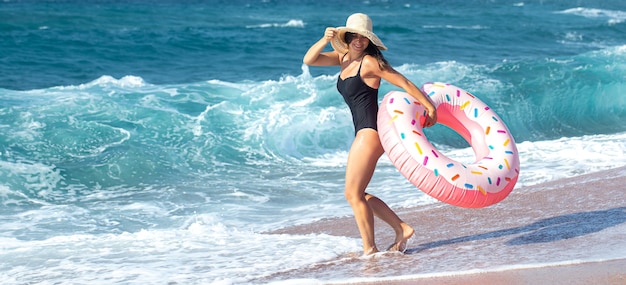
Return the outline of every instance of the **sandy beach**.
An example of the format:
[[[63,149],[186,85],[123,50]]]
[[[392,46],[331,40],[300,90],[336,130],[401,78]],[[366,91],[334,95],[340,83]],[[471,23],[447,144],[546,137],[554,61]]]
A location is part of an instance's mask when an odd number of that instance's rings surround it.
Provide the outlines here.
[[[479,209],[465,209],[438,203],[425,206],[397,210],[398,214],[416,229],[416,234],[410,241],[406,253],[383,253],[368,257],[355,253],[309,267],[276,274],[260,281],[270,282],[293,279],[316,280],[326,284],[626,284],[626,167],[623,167],[516,189],[507,199],[490,207]],[[324,234],[359,238],[352,216],[281,229],[273,234]],[[385,248],[393,239],[392,230],[377,219],[376,240],[380,248]]]

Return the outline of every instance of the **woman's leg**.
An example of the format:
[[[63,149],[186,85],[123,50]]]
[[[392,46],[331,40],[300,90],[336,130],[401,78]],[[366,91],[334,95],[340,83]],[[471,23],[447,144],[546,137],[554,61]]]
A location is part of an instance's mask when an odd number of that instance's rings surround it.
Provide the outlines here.
[[[396,238],[394,243],[389,249],[403,251],[407,240],[413,235],[413,229],[405,223],[381,200],[371,195],[365,193],[366,188],[372,178],[377,161],[384,152],[377,131],[370,129],[363,129],[358,132],[349,152],[348,161],[346,169],[346,181],[345,196],[353,210],[355,217],[363,242],[364,253],[369,254],[377,252],[378,250],[375,244],[374,235],[374,222],[373,215],[375,215],[390,225],[394,230],[396,234]]]
[[[349,151],[345,180],[345,198],[352,207],[357,225],[362,238],[364,254],[370,254],[378,252],[375,242],[374,235],[374,223],[373,212],[366,199],[365,190],[372,176],[378,159],[382,153],[377,133],[373,130],[369,129],[359,130],[356,136]]]

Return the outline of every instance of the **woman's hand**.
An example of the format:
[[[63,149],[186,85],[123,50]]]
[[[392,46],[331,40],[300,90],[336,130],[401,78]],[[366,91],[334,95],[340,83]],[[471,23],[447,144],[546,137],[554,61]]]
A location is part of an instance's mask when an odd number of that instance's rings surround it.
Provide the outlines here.
[[[437,121],[437,112],[435,108],[433,108],[428,110],[428,115],[425,120],[424,123],[423,127],[430,127],[435,125]]]
[[[337,30],[336,28],[332,27],[327,27],[324,34],[323,39],[324,39],[329,42],[332,41],[336,34]]]

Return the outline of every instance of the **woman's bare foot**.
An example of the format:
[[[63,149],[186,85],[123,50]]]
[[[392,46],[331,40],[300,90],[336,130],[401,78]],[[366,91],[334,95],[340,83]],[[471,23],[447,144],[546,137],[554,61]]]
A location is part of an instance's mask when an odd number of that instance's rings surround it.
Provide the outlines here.
[[[411,238],[414,233],[414,229],[407,224],[405,223],[401,223],[401,230],[397,230],[396,233],[396,238],[394,244],[393,244],[386,250],[391,251],[397,251],[404,252],[406,249],[407,245],[407,241]]]
[[[373,247],[368,250],[364,250],[364,255],[366,256],[374,254],[379,252],[380,251],[376,248],[378,247]]]

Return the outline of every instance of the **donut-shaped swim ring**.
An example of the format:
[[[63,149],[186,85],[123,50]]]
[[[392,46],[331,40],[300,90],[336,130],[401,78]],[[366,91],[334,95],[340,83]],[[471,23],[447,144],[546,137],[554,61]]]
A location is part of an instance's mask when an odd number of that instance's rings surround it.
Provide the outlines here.
[[[500,117],[477,97],[462,89],[449,84],[436,82],[424,84],[422,91],[430,98],[437,110],[438,122],[451,128],[463,137],[472,147],[477,160],[470,164],[457,162],[443,154],[429,142],[422,129],[426,113],[425,108],[409,94],[392,90],[384,96],[378,115],[378,129],[383,147],[394,166],[413,184],[427,194],[443,202],[456,206],[467,208],[482,208],[496,203],[506,198],[513,189],[519,176],[520,164],[519,156],[514,139],[509,130]]]

